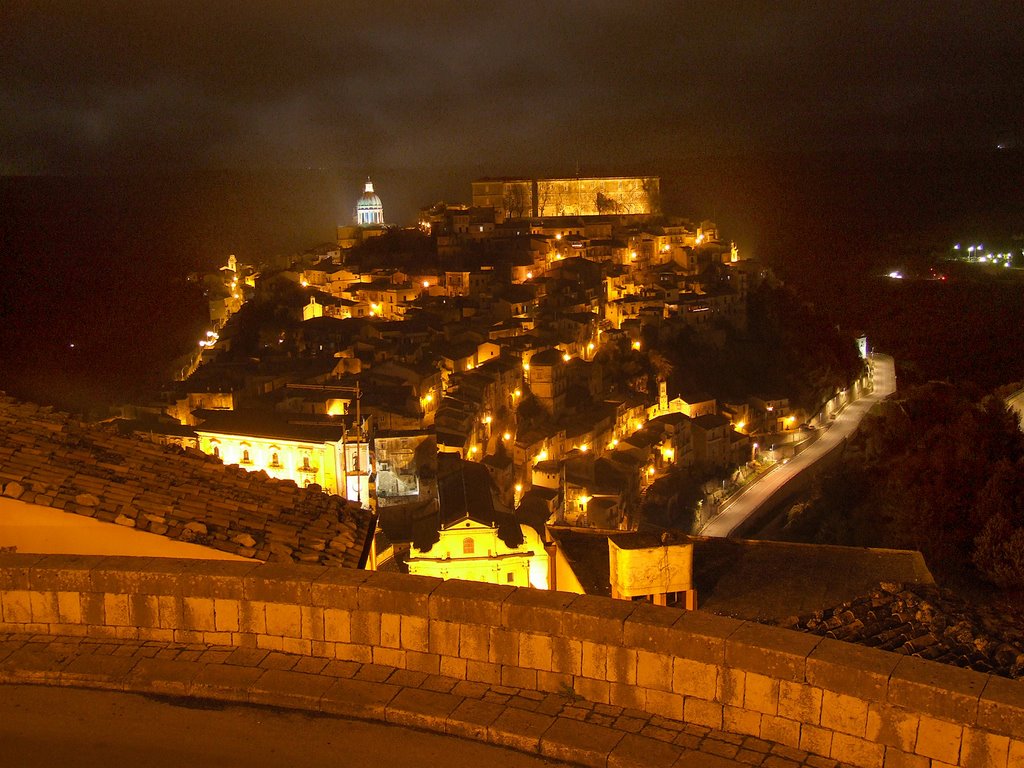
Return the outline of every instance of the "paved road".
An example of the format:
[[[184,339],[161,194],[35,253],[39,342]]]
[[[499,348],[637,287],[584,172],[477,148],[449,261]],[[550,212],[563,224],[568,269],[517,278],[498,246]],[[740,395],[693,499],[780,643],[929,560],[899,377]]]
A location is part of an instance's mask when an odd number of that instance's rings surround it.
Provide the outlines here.
[[[827,429],[823,430],[816,441],[787,463],[777,467],[749,486],[723,508],[722,512],[704,527],[700,533],[707,536],[728,537],[791,479],[827,454],[855,431],[863,417],[873,405],[895,392],[895,376],[893,359],[889,356],[876,354],[872,358],[874,370],[874,388],[872,393],[847,406]]]
[[[494,768],[539,768],[565,765],[560,763],[477,742],[395,726],[228,704],[197,708],[131,694],[81,689],[4,685],[0,694],[0,764],[1,768],[103,767],[126,765],[154,768],[233,768],[240,765],[249,768],[323,768],[334,765],[349,768],[378,768],[383,765],[429,768],[442,765],[490,766]]]

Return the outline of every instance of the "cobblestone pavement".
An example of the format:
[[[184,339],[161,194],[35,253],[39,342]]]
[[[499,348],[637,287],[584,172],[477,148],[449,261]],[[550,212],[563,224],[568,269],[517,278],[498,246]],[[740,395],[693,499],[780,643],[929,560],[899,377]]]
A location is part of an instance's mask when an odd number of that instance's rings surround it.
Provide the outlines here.
[[[583,700],[570,689],[549,693],[467,681],[371,664],[316,658],[259,649],[84,637],[0,634],[0,684],[36,684],[106,689],[264,705],[410,726],[472,739],[587,766],[666,768],[725,768],[733,766],[763,766],[767,768],[845,768],[841,763],[760,739],[688,724],[630,709]]]

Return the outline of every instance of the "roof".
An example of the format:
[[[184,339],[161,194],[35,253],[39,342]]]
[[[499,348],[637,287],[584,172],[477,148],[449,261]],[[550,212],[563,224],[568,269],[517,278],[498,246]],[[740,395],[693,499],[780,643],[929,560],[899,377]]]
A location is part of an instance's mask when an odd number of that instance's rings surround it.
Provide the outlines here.
[[[198,410],[194,412],[202,421],[196,428],[196,433],[216,433],[308,442],[336,442],[342,440],[345,430],[342,421],[301,414],[285,414],[261,410]],[[324,392],[328,397],[332,393]]]
[[[372,513],[338,496],[300,488],[290,481],[271,480],[262,472],[248,473],[197,451],[163,446],[74,419],[47,407],[17,401],[0,392],[0,481],[5,494],[26,502],[93,517],[104,522],[118,522],[169,538],[189,541],[255,559],[303,562],[362,567],[372,527]]]

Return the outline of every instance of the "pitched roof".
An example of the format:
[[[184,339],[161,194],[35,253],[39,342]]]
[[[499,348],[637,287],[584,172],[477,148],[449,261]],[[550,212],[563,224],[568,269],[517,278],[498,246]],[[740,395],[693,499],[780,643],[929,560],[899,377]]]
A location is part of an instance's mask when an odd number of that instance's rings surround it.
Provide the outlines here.
[[[0,482],[4,494],[27,502],[120,524],[260,560],[291,561],[359,567],[363,564],[372,527],[372,513],[342,498],[299,487],[290,481],[271,480],[263,472],[249,473],[194,450],[154,444],[139,438],[122,436],[112,430],[84,423],[50,408],[17,401],[0,392]]]

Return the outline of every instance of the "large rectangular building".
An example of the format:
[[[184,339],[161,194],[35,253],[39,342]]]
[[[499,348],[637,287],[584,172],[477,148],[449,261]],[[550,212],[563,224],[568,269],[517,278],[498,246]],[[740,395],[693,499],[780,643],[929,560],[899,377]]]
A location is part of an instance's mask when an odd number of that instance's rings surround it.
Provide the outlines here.
[[[556,179],[486,178],[472,182],[472,206],[495,209],[497,220],[570,216],[639,215],[657,215],[661,213],[659,176],[631,177],[566,178]]]

